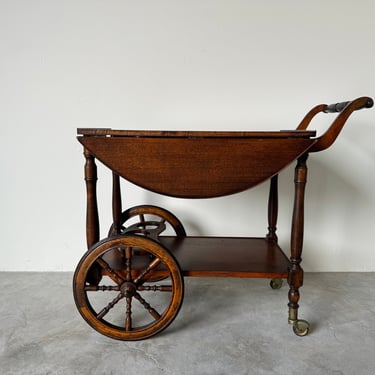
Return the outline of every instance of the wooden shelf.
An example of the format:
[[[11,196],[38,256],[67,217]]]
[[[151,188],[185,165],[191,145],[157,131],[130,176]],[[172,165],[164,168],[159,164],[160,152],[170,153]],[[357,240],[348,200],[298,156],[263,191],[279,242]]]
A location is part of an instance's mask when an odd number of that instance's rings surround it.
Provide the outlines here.
[[[288,274],[289,260],[279,246],[273,242],[263,238],[216,237],[160,237],[161,243],[173,253],[179,263],[184,276],[213,277],[234,277],[287,278]]]

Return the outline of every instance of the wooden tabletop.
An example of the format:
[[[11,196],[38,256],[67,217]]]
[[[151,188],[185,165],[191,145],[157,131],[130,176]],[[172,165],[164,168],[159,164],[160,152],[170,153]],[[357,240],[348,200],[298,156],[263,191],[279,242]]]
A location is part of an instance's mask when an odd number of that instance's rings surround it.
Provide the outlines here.
[[[119,130],[107,128],[77,128],[77,134],[86,136],[129,137],[173,138],[310,138],[316,136],[316,131],[298,130],[265,131],[184,131],[162,130]]]

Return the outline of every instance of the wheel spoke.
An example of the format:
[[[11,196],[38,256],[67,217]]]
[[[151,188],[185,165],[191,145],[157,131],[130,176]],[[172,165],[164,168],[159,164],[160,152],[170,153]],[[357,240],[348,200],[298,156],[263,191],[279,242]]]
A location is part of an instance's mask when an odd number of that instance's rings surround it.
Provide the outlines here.
[[[132,312],[131,308],[132,306],[132,297],[126,297],[126,313],[125,326],[125,330],[127,331],[131,331],[132,327],[132,316],[131,318]]]
[[[128,282],[132,281],[131,273],[132,259],[132,249],[131,247],[127,247],[125,250],[125,256],[126,274],[126,279]]]
[[[160,285],[144,286],[142,285],[138,287],[139,292],[140,291],[152,291],[157,292],[155,291],[168,292],[172,292],[173,290],[173,286],[171,285]]]
[[[122,340],[141,340],[157,334],[166,328],[176,317],[182,303],[184,287],[183,278],[178,264],[174,258],[162,244],[144,236],[138,235],[126,235],[118,236],[114,235],[93,245],[80,261],[74,274],[73,284],[74,300],[79,312],[88,324],[100,333],[112,338]],[[146,229],[150,228],[154,229],[169,224],[168,220],[159,219],[152,222],[143,221]],[[139,211],[135,215],[139,225]],[[149,212],[143,212],[146,221]]]
[[[138,284],[148,273],[154,269],[160,264],[161,260],[160,258],[156,258],[151,262],[150,262],[147,268],[134,280],[134,284]]]
[[[145,230],[146,228],[145,219],[144,214],[140,213],[142,214],[139,214],[140,222],[142,224],[141,227],[142,225]]]
[[[99,319],[102,319],[117,303],[124,297],[122,293],[120,292],[112,301],[108,303],[108,305],[101,310],[97,315],[96,317]]]
[[[85,287],[85,291],[118,291],[120,290],[120,286],[108,286],[102,285],[98,286],[92,285],[86,285]]]
[[[125,281],[122,277],[117,274],[115,270],[114,270],[108,265],[106,261],[105,262],[102,258],[98,258],[96,261],[102,268],[108,272],[110,278],[115,282],[120,285],[121,284]]]
[[[164,219],[162,219],[158,224],[154,231],[155,231],[156,235],[157,236],[158,236],[163,232],[166,230],[166,226],[165,224],[166,220]]]
[[[161,318],[161,315],[148,303],[143,299],[139,293],[136,293],[134,296],[144,307],[151,315],[155,320],[157,320]]]

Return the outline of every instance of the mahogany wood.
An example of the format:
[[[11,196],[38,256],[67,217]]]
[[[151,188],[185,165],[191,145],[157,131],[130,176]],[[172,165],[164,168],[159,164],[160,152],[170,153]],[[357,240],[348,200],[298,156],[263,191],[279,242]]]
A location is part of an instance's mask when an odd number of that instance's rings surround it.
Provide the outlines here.
[[[94,156],[85,148],[84,151],[84,155],[86,159],[85,170],[85,177],[87,196],[86,223],[86,229],[87,247],[89,248],[94,244],[99,241],[99,220],[98,211],[96,190],[97,176],[97,169]]]
[[[322,136],[318,137],[316,144],[308,152],[316,152],[324,150],[331,146],[337,138],[350,115],[355,111],[365,108],[371,108],[374,104],[373,99],[369,97],[361,97],[354,100],[327,105],[328,104],[322,104],[315,107],[309,111],[297,128],[297,130],[306,130],[314,116],[321,112],[330,113],[340,113],[334,120],[327,131]]]
[[[115,235],[120,233],[125,234],[132,234],[136,233],[146,235],[155,239],[160,235],[165,235],[164,231],[167,230],[168,224],[177,236],[186,236],[186,232],[182,224],[177,217],[167,210],[153,205],[139,205],[126,210],[122,212],[119,218],[119,224],[120,232],[117,231],[115,225],[113,224],[110,229],[108,235],[109,236]],[[130,225],[129,222],[132,218],[136,218]]]
[[[73,287],[75,302],[79,311],[84,319],[97,331],[112,338],[122,340],[138,340],[150,337],[164,330],[175,318],[182,304],[184,291],[184,282],[179,266],[175,259],[160,243],[141,236],[117,236],[98,242],[82,258],[78,265],[74,275]],[[161,285],[149,284],[149,274],[162,264],[168,279]],[[103,259],[104,255],[113,252],[120,252],[125,256],[120,270],[112,268],[110,264]],[[100,286],[91,284],[88,278],[92,267],[99,264],[106,284]],[[137,272],[136,277],[132,271],[136,265],[133,259],[139,257],[133,252],[134,248],[140,249],[148,255],[140,257],[146,261],[146,267],[142,268],[142,272]],[[162,294],[166,297],[164,303],[151,302],[154,293]],[[133,317],[133,310],[137,306],[144,312],[142,320],[137,317]]]
[[[113,226],[113,232],[117,234],[121,234],[121,222],[122,206],[121,197],[120,182],[120,178],[117,174],[113,172],[112,175],[113,179],[112,188],[113,186],[112,197],[112,204]]]
[[[187,138],[183,137],[139,137],[79,137],[80,142],[92,152],[98,159],[124,178],[146,189],[165,195],[188,198],[206,198],[233,194],[250,188],[278,173],[289,164],[306,151],[314,144],[315,140],[310,138],[312,133],[298,132],[299,137],[289,137],[290,132],[285,133],[279,132],[277,137],[257,136],[238,138],[208,136]]]
[[[160,242],[173,253],[177,260],[184,276],[241,277],[286,278],[288,274],[289,260],[277,244],[264,238],[214,237],[195,237],[189,236],[184,238],[174,237],[160,237]]]
[[[183,299],[183,276],[193,276],[287,278],[289,286],[289,320],[296,334],[302,336],[308,333],[308,322],[298,319],[299,290],[303,283],[302,254],[304,222],[304,200],[307,171],[306,163],[309,153],[325,150],[332,145],[349,117],[355,110],[373,107],[373,100],[367,96],[350,101],[330,105],[320,104],[308,112],[295,131],[265,132],[230,132],[146,131],[101,129],[78,129],[78,139],[84,147],[87,200],[87,244],[89,249],[80,261],[74,276],[74,293],[76,305],[84,318],[94,329],[108,336],[123,340],[136,340],[150,337],[164,329],[175,317]],[[263,238],[239,237],[197,237],[187,236],[181,223],[173,214],[159,207],[143,205],[130,208],[122,212],[121,194],[119,176],[147,189],[161,194],[186,198],[206,198],[232,194],[252,187],[265,180],[270,179],[270,187],[268,203],[268,234]],[[290,246],[291,255],[289,260],[277,243],[276,231],[278,210],[278,173],[289,164],[297,159],[294,179],[295,189]],[[96,188],[97,172],[95,157],[111,169],[113,173],[113,192],[112,203],[113,222],[107,239],[99,241],[99,223]],[[327,131],[316,139],[316,132],[306,130],[314,117],[321,112],[338,114]],[[162,313],[144,296],[146,292],[170,294],[170,302]],[[97,310],[89,303],[89,294],[94,292],[118,294]],[[137,326],[133,307],[136,302],[146,311],[151,320],[148,324]],[[105,320],[123,299],[121,324]],[[162,236],[167,223],[173,228],[174,236]],[[138,222],[128,226],[127,221],[135,216],[139,218]],[[158,217],[151,220],[145,219],[148,214]],[[112,284],[104,283],[108,278]],[[165,278],[173,281],[164,283]]]
[[[157,130],[125,130],[106,128],[77,128],[77,135],[92,136],[119,137],[166,138],[242,138],[286,138],[314,137],[316,133],[315,131],[300,131],[299,129],[293,130],[271,131],[189,131]]]
[[[277,242],[278,239],[276,233],[277,215],[278,217],[278,175],[274,175],[270,180],[270,186],[268,204],[268,228],[267,239]]]
[[[291,252],[290,260],[291,264],[289,269],[288,282],[290,287],[289,294],[289,307],[296,310],[298,307],[299,293],[299,289],[303,284],[303,270],[300,264],[303,245],[304,219],[304,201],[305,187],[307,179],[307,172],[306,161],[308,156],[306,153],[304,156],[299,158],[295,170],[295,179],[294,177],[295,189],[294,206],[292,219],[291,240],[290,242]]]

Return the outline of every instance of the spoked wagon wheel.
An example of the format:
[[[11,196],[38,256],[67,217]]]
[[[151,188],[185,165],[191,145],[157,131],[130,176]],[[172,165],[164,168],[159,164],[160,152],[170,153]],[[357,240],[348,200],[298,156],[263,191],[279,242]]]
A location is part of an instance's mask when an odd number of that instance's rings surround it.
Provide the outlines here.
[[[128,209],[122,212],[121,217],[121,234],[136,234],[142,236],[149,237],[157,241],[158,241],[159,235],[171,235],[179,237],[185,237],[186,233],[182,223],[181,223],[177,217],[167,210],[157,206],[149,205],[139,205]],[[108,234],[109,237],[117,234],[114,225],[112,225]],[[163,278],[157,277],[149,281],[159,281]],[[148,255],[144,253],[141,255]]]
[[[123,212],[121,216],[121,234],[138,234],[153,238],[153,239],[157,240],[159,235],[162,234],[181,236],[186,236],[185,230],[181,222],[170,212],[160,207],[149,205],[139,205],[131,208]],[[109,236],[117,234],[113,225],[112,225],[109,231]]]
[[[154,240],[139,236],[121,236],[104,240],[92,247],[83,257],[78,265],[74,275],[74,283],[73,287],[75,302],[80,313],[90,326],[102,334],[115,339],[124,340],[139,340],[148,338],[164,330],[175,318],[181,306],[183,299],[184,287],[183,278],[178,264],[174,257],[160,244]],[[88,277],[90,270],[94,263],[99,265],[103,276],[98,285],[90,283]],[[161,283],[149,282],[156,277],[164,277]],[[122,264],[119,264],[117,253],[121,254]],[[140,251],[148,253],[151,257],[140,255]]]

